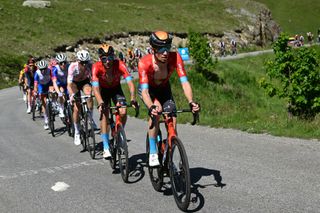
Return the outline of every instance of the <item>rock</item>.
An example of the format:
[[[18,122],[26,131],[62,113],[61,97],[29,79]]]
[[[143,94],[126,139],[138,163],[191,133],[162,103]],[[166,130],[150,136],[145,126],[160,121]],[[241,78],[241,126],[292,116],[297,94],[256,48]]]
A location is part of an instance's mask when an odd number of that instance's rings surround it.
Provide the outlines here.
[[[23,2],[23,6],[25,6],[37,8],[43,8],[50,7],[51,5],[51,1],[47,1],[35,0],[27,0]]]

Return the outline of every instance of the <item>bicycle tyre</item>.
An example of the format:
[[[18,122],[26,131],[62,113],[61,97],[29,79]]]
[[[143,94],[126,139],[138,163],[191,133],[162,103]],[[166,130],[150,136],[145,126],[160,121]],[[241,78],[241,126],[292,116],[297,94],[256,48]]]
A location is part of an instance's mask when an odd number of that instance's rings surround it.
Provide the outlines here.
[[[88,126],[87,128],[87,126],[88,124],[86,115],[83,119],[83,115],[84,116],[82,112],[78,112],[80,113],[80,134],[81,144],[83,148],[83,151],[86,151],[87,149],[87,138],[86,134]]]
[[[127,183],[128,181],[129,172],[129,168],[128,149],[127,141],[124,129],[123,129],[122,125],[119,125],[118,128],[116,139],[117,140],[116,145],[117,143],[117,152],[119,165],[119,169],[121,174],[121,176],[124,182]]]
[[[87,148],[87,149],[89,152],[91,158],[94,159],[95,159],[96,150],[95,149],[96,144],[95,141],[95,135],[93,121],[90,116],[89,113],[86,113],[86,138],[87,144],[86,142]],[[89,128],[90,126],[90,130]]]
[[[75,129],[74,131],[73,118],[73,113],[71,105],[67,104],[65,110],[66,108],[66,115],[65,113],[66,119],[66,126],[68,133],[68,134],[70,137],[74,137],[74,133]]]
[[[114,170],[116,167],[117,156],[116,147],[115,138],[112,138],[109,142],[109,147],[111,155],[111,157],[109,161],[110,163],[111,168]]]
[[[191,189],[190,171],[187,156],[184,147],[180,139],[174,136],[171,140],[171,146],[172,144],[171,150],[169,156],[169,170],[171,186],[173,195],[174,195],[175,201],[179,209],[186,211],[190,203]]]
[[[30,105],[31,103],[31,110],[32,116],[32,120],[35,121],[36,115],[35,117],[36,111],[36,100],[37,102],[36,97],[32,96],[31,99],[32,99]]]
[[[147,133],[146,142],[146,163],[148,167],[148,171],[150,179],[151,182],[153,187],[155,190],[156,191],[160,192],[163,185],[163,170],[161,165],[157,167],[150,167],[149,164],[149,156],[150,152],[149,145],[149,137]],[[159,148],[158,150],[160,150]],[[161,163],[161,161],[159,162]]]
[[[54,113],[52,107],[52,103],[51,101],[47,99],[46,108],[48,118],[48,122],[51,133],[53,137],[55,137],[54,130],[55,129],[54,126]]]

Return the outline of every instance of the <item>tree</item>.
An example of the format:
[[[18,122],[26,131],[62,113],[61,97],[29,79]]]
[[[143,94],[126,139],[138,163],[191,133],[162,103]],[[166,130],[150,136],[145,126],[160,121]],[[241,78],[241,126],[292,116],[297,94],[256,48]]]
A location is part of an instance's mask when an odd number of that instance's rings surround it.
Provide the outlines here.
[[[289,114],[296,116],[302,119],[313,119],[320,110],[320,67],[319,56],[314,49],[305,47],[293,48],[288,46],[289,36],[285,34],[281,34],[279,38],[273,46],[275,56],[274,60],[269,60],[266,64],[266,73],[270,80],[262,79],[260,83],[262,87],[265,88],[269,96],[277,96],[286,99],[288,103],[287,108]],[[278,80],[280,84],[272,80],[274,79]]]

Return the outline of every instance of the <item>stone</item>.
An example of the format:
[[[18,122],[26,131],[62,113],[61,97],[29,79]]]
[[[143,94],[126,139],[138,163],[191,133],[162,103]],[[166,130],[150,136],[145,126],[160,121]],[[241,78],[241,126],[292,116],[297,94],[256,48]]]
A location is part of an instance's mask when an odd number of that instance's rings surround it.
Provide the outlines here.
[[[23,2],[23,6],[25,6],[37,8],[43,8],[50,7],[51,5],[51,1],[47,1],[35,0],[27,0]]]

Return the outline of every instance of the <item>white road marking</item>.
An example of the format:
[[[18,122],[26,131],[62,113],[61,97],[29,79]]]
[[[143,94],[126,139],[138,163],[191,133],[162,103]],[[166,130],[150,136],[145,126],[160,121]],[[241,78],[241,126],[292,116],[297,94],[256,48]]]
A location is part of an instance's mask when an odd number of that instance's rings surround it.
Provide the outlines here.
[[[67,190],[68,187],[70,187],[69,185],[63,182],[58,182],[53,186],[50,188],[53,190],[59,192]]]
[[[44,174],[52,174],[58,172],[60,172],[66,170],[80,168],[85,166],[104,165],[109,162],[107,161],[103,161],[92,160],[88,161],[82,161],[84,162],[65,164],[60,166],[56,166],[44,168],[29,170],[20,171],[15,173],[9,174],[0,174],[0,180],[13,179],[25,176],[39,175]]]

